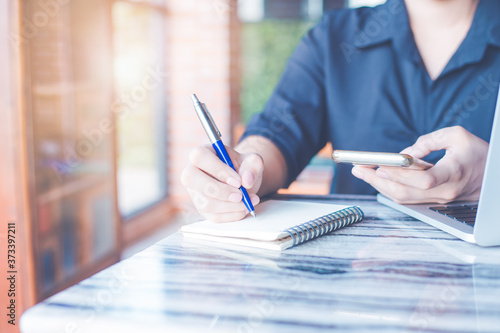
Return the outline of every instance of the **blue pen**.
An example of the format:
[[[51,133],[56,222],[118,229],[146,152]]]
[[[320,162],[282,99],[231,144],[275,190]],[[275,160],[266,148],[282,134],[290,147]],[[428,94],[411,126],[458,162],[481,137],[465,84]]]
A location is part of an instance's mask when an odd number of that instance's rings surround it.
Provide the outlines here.
[[[222,136],[215,123],[204,103],[200,102],[195,94],[192,94],[191,97],[194,107],[199,118],[211,142],[213,147],[222,161],[236,171],[227,151],[221,139],[221,135]],[[248,194],[247,190],[242,186],[240,186],[240,190],[242,193],[243,201],[246,207],[252,216],[256,217],[255,211]]]

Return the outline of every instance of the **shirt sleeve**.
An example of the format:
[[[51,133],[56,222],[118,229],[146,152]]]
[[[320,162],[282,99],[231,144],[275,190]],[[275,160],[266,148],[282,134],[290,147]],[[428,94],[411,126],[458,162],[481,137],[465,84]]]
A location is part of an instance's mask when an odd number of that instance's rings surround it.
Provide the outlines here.
[[[310,160],[327,142],[327,113],[325,108],[324,59],[324,41],[327,25],[324,18],[320,23],[305,35],[290,58],[280,79],[264,109],[261,113],[254,116],[249,123],[242,139],[252,135],[257,135],[265,137],[272,141],[281,151],[287,163],[288,171],[286,187],[290,185]]]

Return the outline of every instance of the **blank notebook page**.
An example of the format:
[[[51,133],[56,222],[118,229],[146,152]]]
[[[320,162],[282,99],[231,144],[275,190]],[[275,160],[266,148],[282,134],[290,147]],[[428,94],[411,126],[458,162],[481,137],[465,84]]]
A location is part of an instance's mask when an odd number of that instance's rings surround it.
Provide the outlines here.
[[[267,241],[275,240],[287,236],[283,231],[291,227],[299,225],[331,213],[350,207],[351,206],[305,202],[274,200],[270,200],[256,206],[256,218],[249,216],[242,220],[234,222],[222,223],[215,223],[208,221],[197,222],[189,225],[184,226],[179,230],[182,232],[197,233],[218,236],[245,238]]]

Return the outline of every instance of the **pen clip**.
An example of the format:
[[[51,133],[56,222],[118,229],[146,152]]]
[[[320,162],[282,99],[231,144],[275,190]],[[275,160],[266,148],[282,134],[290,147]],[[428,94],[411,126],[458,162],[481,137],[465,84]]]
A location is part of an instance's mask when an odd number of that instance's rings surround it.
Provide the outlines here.
[[[208,118],[212,126],[216,131],[217,136],[220,138],[222,137],[222,135],[217,126],[211,115],[211,114],[208,110],[208,109],[205,104],[206,103],[201,103],[202,106],[204,111]]]

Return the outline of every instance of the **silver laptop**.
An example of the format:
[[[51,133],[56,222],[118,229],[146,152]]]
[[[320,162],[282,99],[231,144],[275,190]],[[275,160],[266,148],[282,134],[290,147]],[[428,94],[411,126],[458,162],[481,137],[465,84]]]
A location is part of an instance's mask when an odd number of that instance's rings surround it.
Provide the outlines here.
[[[475,202],[468,202],[452,203],[444,205],[434,204],[400,205],[380,194],[376,197],[379,202],[429,224],[468,242],[475,243],[482,246],[493,246],[500,245],[500,90],[499,92],[493,124],[485,170],[479,201]]]

